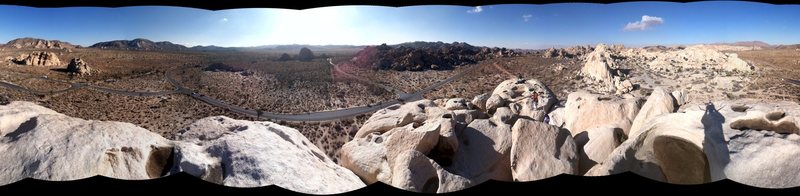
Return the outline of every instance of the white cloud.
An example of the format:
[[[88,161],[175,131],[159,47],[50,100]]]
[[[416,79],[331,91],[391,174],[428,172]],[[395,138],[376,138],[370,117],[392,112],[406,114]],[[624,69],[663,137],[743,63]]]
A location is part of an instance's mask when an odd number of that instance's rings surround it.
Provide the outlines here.
[[[228,18],[223,18],[222,17],[221,22],[228,22]]]
[[[526,14],[522,15],[523,20],[526,22],[528,22],[532,17],[532,15],[530,14]]]
[[[483,8],[480,6],[476,6],[476,7],[467,11],[467,13],[479,13],[483,11]]]
[[[648,29],[653,26],[663,24],[664,22],[662,18],[653,16],[643,15],[641,21],[631,22],[626,25],[623,30],[629,31],[642,30]]]

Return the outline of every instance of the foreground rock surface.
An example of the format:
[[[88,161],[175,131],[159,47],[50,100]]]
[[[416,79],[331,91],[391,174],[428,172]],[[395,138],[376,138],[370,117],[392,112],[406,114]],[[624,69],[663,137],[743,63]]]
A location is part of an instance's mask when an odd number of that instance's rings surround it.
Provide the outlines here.
[[[151,179],[178,172],[185,172],[211,182],[228,186],[249,187],[275,185],[294,191],[312,194],[331,194],[351,191],[364,187],[364,183],[352,172],[339,166],[296,130],[269,122],[256,122],[236,120],[221,116],[204,118],[184,129],[178,140],[171,141],[147,130],[129,123],[86,120],[67,116],[29,102],[15,101],[5,105],[0,105],[0,153],[0,184],[8,184],[27,178],[60,181],[81,179],[99,175],[122,179]]]
[[[38,179],[60,181],[81,179],[99,175],[123,179],[145,179],[161,177],[167,169],[167,164],[173,151],[170,142],[159,135],[129,123],[84,120],[67,116],[29,102],[15,102],[0,106],[0,156],[0,184],[8,184],[28,177]]]
[[[768,102],[758,100],[744,99],[705,105],[689,104],[677,113],[662,115],[655,118],[642,128],[642,132],[635,138],[631,138],[622,144],[601,164],[591,169],[586,175],[605,175],[630,171],[652,179],[681,184],[697,184],[720,180],[725,178],[752,186],[771,188],[784,188],[800,186],[800,169],[792,165],[800,160],[800,136],[794,133],[785,133],[797,127],[787,126],[780,130],[733,129],[732,125],[739,120],[766,117],[752,114],[761,114],[778,109],[785,111],[782,118],[786,118],[783,122],[793,122],[799,115],[800,107],[797,103],[776,101]]]
[[[533,181],[547,178],[562,174],[576,174],[578,171],[578,159],[576,146],[570,132],[567,130],[543,123],[524,119],[520,119],[514,125],[512,129],[511,165],[514,181]]]
[[[298,131],[294,129],[282,126],[269,122],[256,122],[232,119],[221,116],[202,118],[189,126],[177,138],[181,150],[186,150],[194,154],[190,156],[181,156],[176,159],[175,171],[186,171],[191,174],[200,176],[208,180],[215,181],[227,186],[242,187],[255,187],[271,185],[276,185],[287,189],[304,193],[330,194],[350,191],[363,187],[363,182],[354,174],[350,171],[337,165]],[[200,152],[192,151],[199,148]]]

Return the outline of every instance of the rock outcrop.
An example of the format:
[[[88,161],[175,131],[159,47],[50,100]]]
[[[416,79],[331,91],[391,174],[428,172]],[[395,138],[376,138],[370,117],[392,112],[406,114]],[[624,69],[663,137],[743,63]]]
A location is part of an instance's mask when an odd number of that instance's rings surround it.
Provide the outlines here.
[[[630,49],[621,53],[622,56],[644,66],[651,71],[662,74],[689,72],[697,70],[709,70],[733,73],[746,73],[755,70],[755,66],[752,64],[739,58],[737,54],[722,52],[728,50],[739,50],[734,48],[717,46],[718,45],[691,45],[693,46],[674,48],[656,48],[648,47],[644,48]]]
[[[597,89],[602,92],[614,92],[618,94],[622,94],[634,90],[634,86],[626,78],[620,70],[620,66],[616,64],[616,60],[615,56],[617,52],[604,44],[598,44],[592,52],[586,55],[584,65],[580,71],[580,75],[588,79],[587,81],[598,85]]]
[[[388,45],[384,44],[377,46],[369,46],[358,52],[351,61],[355,66],[366,68],[373,68],[385,70],[412,71],[435,70],[450,70],[458,66],[477,63],[479,61],[488,59],[504,57],[518,56],[521,54],[505,48],[499,48],[477,47],[461,42],[448,43],[436,42],[410,42],[396,45]]]
[[[67,71],[72,74],[85,75],[90,75],[95,71],[90,67],[87,65],[89,64],[79,58],[73,58],[67,66]]]
[[[595,49],[590,46],[572,46],[574,47],[562,48],[550,48],[548,49],[542,54],[544,58],[563,58],[567,59],[576,58],[580,58],[594,50]]]
[[[503,181],[528,181],[551,177],[562,173],[577,174],[577,150],[569,131],[542,122],[557,99],[545,85],[537,80],[504,80],[491,94],[477,97],[472,102],[459,98],[438,101],[424,100],[388,107],[373,114],[361,128],[353,139],[342,147],[340,165],[351,170],[368,184],[379,181],[402,189],[419,192],[450,192],[464,189],[491,179]]]
[[[24,55],[20,55],[20,56],[12,60],[15,63],[24,65],[37,66],[61,66],[61,62],[58,58],[56,54],[52,52],[47,52],[40,51],[36,52],[33,52],[29,54]]]
[[[0,47],[12,48],[19,49],[67,49],[76,48],[76,46],[71,44],[67,42],[63,42],[58,40],[48,40],[33,38],[19,38],[10,41]]]

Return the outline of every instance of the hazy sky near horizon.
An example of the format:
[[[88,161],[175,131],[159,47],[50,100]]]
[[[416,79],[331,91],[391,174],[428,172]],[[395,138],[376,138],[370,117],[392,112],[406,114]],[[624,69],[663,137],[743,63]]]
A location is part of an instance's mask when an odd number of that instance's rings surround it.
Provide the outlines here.
[[[278,44],[304,44],[323,45],[330,44],[359,45],[394,44],[413,41],[467,42],[473,45],[515,48],[541,48],[602,43],[619,43],[632,46],[730,42],[758,40],[773,44],[800,44],[800,5],[777,5],[761,3],[724,1],[684,3],[662,2],[632,2],[609,4],[567,3],[536,5],[492,5],[475,7],[457,6],[413,6],[400,8],[376,6],[340,6],[298,10],[263,8],[236,9],[215,11],[182,7],[148,6],[113,8],[80,7],[66,8],[37,8],[14,6],[0,6],[0,43],[22,37],[31,37],[60,40],[86,46],[103,41],[142,38],[158,41],[168,41],[184,45],[251,46]]]

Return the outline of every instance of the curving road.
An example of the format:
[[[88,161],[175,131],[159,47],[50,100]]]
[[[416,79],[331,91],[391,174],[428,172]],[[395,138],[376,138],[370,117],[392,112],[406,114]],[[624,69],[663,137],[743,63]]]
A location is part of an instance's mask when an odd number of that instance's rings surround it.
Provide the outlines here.
[[[361,114],[370,113],[395,104],[420,100],[422,99],[424,94],[440,87],[450,82],[460,78],[466,74],[480,67],[480,65],[475,65],[444,80],[435,83],[421,90],[411,93],[397,92],[398,98],[380,103],[335,110],[323,111],[301,114],[285,114],[266,112],[243,108],[239,106],[229,104],[219,100],[205,96],[191,89],[184,87],[171,76],[171,72],[181,68],[180,66],[165,72],[165,79],[177,89],[170,91],[158,91],[154,92],[144,91],[132,91],[120,90],[83,83],[74,83],[42,77],[30,77],[59,83],[70,84],[69,88],[50,91],[41,91],[33,90],[8,82],[0,81],[0,86],[37,95],[51,95],[84,88],[97,91],[119,95],[144,97],[151,96],[160,96],[172,94],[184,94],[213,106],[224,108],[233,112],[263,119],[293,121],[324,121],[335,120],[354,117]],[[358,78],[340,70],[334,65],[337,70],[352,77]],[[371,83],[378,84],[371,81],[367,81]],[[382,86],[391,89],[391,88],[381,85]]]
[[[800,85],[800,80],[786,79],[783,80],[786,81],[788,83],[796,85]]]

